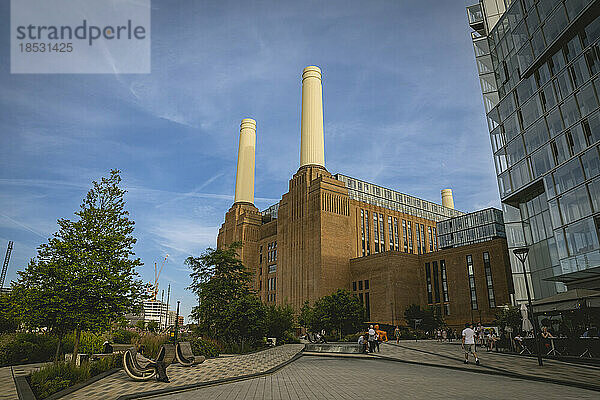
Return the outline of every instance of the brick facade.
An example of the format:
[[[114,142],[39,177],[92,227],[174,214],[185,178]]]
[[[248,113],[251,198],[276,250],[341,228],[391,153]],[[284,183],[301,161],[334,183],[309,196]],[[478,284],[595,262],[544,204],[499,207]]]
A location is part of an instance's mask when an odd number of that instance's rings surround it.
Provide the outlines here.
[[[243,263],[254,272],[253,286],[263,301],[272,304],[291,304],[297,311],[307,299],[310,303],[341,288],[352,289],[352,282],[370,280],[370,320],[386,323],[402,322],[404,309],[411,303],[427,305],[424,263],[446,259],[450,305],[448,321],[461,320],[470,313],[469,288],[464,259],[470,250],[474,261],[477,292],[486,288],[483,270],[483,251],[490,251],[494,288],[497,295],[497,305],[508,303],[511,281],[506,240],[495,240],[471,246],[438,251],[434,234],[431,239],[428,232],[437,225],[433,221],[359,201],[350,199],[344,183],[336,179],[323,167],[310,165],[300,168],[289,182],[289,191],[280,199],[277,220],[264,220],[256,207],[247,203],[234,204],[226,215],[217,240],[218,249],[237,240],[243,242],[240,254]],[[403,221],[412,228],[412,255],[404,251]],[[488,320],[494,312],[483,308],[485,302],[482,296],[481,320]],[[420,238],[416,238],[416,225],[423,228],[423,255],[419,248]],[[365,222],[369,227],[368,241],[365,237],[365,254],[363,258],[363,241]],[[390,223],[397,219],[397,231],[390,236]],[[376,243],[373,215],[377,215],[378,226]],[[379,222],[380,215],[384,230],[382,240]],[[398,240],[397,252],[395,241],[396,236]]]

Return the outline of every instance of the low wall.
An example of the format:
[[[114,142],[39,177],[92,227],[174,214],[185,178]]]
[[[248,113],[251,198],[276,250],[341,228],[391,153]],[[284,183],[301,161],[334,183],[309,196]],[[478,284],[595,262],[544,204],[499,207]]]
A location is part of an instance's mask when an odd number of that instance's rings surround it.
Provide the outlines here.
[[[306,344],[304,350],[308,352],[331,353],[358,354],[362,352],[361,346],[357,343],[339,342],[334,342],[332,343],[310,343]]]

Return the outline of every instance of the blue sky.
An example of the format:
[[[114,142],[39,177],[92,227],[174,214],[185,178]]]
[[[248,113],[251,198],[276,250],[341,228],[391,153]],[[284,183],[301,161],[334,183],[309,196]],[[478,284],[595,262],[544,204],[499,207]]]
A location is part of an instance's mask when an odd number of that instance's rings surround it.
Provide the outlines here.
[[[93,180],[106,175],[111,168],[122,169],[128,209],[136,222],[137,254],[145,264],[140,273],[146,281],[153,279],[153,263],[170,254],[160,281],[161,290],[172,284],[172,299],[181,299],[183,314],[187,316],[195,300],[187,290],[190,275],[182,260],[216,244],[217,231],[233,199],[240,119],[250,117],[257,120],[256,205],[262,210],[280,199],[299,164],[301,73],[306,65],[319,65],[323,71],[326,168],[333,173],[339,172],[440,203],[440,188],[453,187],[456,208],[467,211],[500,204],[478,80],[464,6],[475,1],[406,0],[402,1],[152,1],[152,74],[142,75],[10,75],[8,0],[0,1],[0,149],[0,252],[3,259],[8,239],[15,242],[7,279],[16,279],[16,274],[36,252],[36,248],[57,230],[56,219],[72,217]]]

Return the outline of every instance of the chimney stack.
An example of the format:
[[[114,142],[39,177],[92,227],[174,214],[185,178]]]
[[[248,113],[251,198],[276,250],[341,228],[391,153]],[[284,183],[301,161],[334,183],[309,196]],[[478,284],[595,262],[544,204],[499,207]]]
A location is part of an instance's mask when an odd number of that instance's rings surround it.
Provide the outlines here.
[[[316,165],[324,167],[324,146],[323,123],[322,91],[321,70],[315,66],[309,66],[303,69],[302,80],[302,101],[301,124],[301,144],[300,167],[307,165]]]
[[[254,119],[247,118],[241,121],[239,142],[237,170],[234,203],[254,203],[254,188],[255,166],[256,123]]]
[[[454,209],[454,204],[452,190],[452,189],[447,188],[449,189],[442,189],[441,192],[442,202],[442,206],[449,208]]]

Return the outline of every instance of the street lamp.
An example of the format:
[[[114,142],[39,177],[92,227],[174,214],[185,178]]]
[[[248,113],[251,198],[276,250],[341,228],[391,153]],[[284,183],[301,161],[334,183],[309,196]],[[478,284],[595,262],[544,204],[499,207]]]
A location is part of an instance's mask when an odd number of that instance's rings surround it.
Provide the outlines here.
[[[180,301],[177,301],[177,307],[175,323],[175,328],[174,339],[176,343],[178,339],[178,334],[179,326],[178,328],[179,313]]]
[[[525,263],[529,250],[527,247],[521,247],[513,250],[513,252],[522,265],[527,295],[530,314],[533,320],[532,326],[533,324],[534,337],[536,346],[538,362],[539,366],[543,366],[541,351],[537,329],[537,321],[535,318],[533,311],[530,292],[527,276],[526,274]]]

